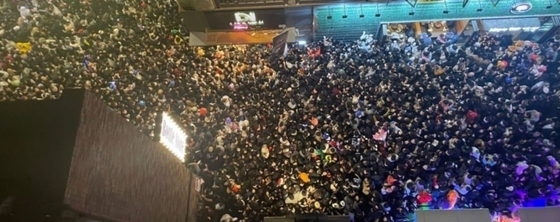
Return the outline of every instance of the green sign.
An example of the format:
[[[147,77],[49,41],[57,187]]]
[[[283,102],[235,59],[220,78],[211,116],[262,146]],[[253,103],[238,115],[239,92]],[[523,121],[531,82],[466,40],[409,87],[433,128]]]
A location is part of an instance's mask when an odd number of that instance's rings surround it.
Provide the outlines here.
[[[419,0],[414,8],[405,1],[386,4],[384,3],[372,3],[323,6],[315,7],[315,13],[317,29],[317,36],[326,35],[339,37],[343,38],[347,36],[355,39],[360,36],[363,31],[367,31],[369,33],[376,34],[381,23],[402,23],[420,21],[468,20],[474,19],[497,18],[534,17],[541,16],[556,16],[560,15],[560,5],[557,1],[543,0],[531,0],[532,8],[530,11],[520,14],[515,14],[511,13],[511,8],[515,2],[511,0],[492,1],[486,0],[470,0],[463,9],[463,1],[437,1]]]

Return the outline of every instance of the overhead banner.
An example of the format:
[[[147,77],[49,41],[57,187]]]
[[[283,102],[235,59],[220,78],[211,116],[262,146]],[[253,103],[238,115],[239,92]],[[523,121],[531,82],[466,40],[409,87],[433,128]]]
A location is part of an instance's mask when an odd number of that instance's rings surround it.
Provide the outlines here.
[[[284,31],[284,32],[280,34],[273,38],[272,61],[273,60],[274,61],[283,56],[285,56],[288,50],[287,49],[287,44],[289,32],[288,31]]]

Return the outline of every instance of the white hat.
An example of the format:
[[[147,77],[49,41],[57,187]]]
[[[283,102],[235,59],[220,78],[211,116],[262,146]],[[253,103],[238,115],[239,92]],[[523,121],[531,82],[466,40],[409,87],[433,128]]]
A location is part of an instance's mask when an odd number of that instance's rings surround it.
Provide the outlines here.
[[[314,203],[314,207],[318,209],[320,209],[321,208],[321,204],[319,202],[315,201]]]
[[[264,145],[261,149],[261,155],[266,159],[268,158],[270,153],[269,152],[268,148],[265,146]]]

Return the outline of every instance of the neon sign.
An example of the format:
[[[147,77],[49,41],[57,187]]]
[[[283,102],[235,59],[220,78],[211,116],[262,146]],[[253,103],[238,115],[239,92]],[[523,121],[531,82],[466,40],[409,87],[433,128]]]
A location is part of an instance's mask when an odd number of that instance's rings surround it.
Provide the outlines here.
[[[249,13],[243,12],[237,12],[235,13],[234,14],[235,18],[235,22],[230,23],[231,26],[236,30],[246,30],[250,28],[252,26],[260,26],[264,24],[264,20],[257,20],[256,16],[254,12],[247,12]]]

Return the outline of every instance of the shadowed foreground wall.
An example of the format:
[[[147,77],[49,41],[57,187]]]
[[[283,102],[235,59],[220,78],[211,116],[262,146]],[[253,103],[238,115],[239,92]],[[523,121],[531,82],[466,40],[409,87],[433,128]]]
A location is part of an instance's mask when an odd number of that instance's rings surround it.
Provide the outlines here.
[[[0,202],[9,197],[14,200],[9,208],[11,216],[0,215],[0,221],[50,221],[45,215],[50,215],[51,221],[58,214],[62,208],[64,190],[66,186],[70,165],[70,161],[74,144],[83,94],[64,94],[60,100],[0,102]]]
[[[79,127],[77,132],[76,143],[64,203],[76,210],[120,221],[184,221],[188,206],[188,173],[183,164],[160,144],[153,141],[134,127],[117,113],[111,110],[100,100],[90,93],[86,93],[81,114]]]
[[[189,205],[190,174],[181,162],[160,144],[151,140],[123,118],[118,113],[111,110],[93,94],[80,90],[66,90],[60,100],[0,103],[0,203],[7,197],[15,197],[11,212],[12,216],[0,216],[0,221],[54,221],[63,209],[70,209],[83,214],[112,221],[185,221]],[[44,215],[50,215],[49,219]]]
[[[197,177],[194,173],[190,173],[189,176],[189,190],[188,205],[189,203],[187,214],[187,222],[195,222],[197,221],[198,205],[200,197],[199,193],[195,190],[197,185]]]

